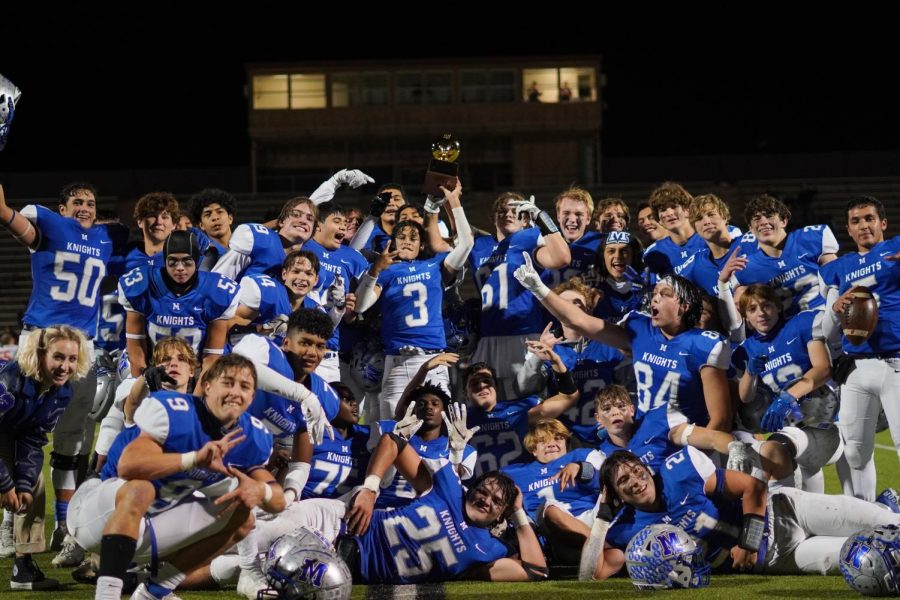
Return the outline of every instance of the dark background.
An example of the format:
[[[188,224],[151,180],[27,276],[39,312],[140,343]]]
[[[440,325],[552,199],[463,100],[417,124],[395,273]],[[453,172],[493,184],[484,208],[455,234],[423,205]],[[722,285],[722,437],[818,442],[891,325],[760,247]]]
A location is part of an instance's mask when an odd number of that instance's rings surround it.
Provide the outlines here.
[[[758,153],[892,151],[900,149],[896,49],[870,28],[880,18],[868,15],[866,32],[855,30],[847,17],[835,30],[803,20],[794,26],[766,14],[759,19],[732,16],[713,26],[700,23],[718,15],[696,16],[692,29],[666,22],[668,15],[658,15],[656,27],[635,17],[586,18],[575,6],[560,6],[560,14],[531,14],[527,22],[485,22],[474,9],[449,5],[424,5],[378,19],[346,4],[327,17],[307,7],[288,9],[273,3],[257,3],[224,13],[221,4],[189,8],[166,2],[117,8],[66,3],[38,9],[4,5],[0,19],[0,71],[24,91],[7,148],[0,156],[0,171],[225,167],[249,163],[245,63],[309,60],[598,54],[603,57],[605,116],[602,153],[609,157]]]

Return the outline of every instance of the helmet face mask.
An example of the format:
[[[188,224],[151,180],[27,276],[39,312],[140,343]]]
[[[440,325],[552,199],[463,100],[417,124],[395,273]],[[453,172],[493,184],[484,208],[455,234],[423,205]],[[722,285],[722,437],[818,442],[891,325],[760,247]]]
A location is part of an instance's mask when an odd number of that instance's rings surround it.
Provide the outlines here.
[[[0,151],[4,148],[8,137],[10,126],[15,114],[15,107],[21,96],[21,91],[8,79],[0,74]]]
[[[696,588],[709,586],[711,568],[704,558],[704,548],[699,544],[681,528],[673,525],[658,524],[647,526],[636,534],[629,543],[626,552],[626,563],[628,572],[635,587],[640,590],[648,590],[674,588]]]
[[[860,531],[850,536],[841,548],[839,566],[841,573],[851,588],[864,595],[877,596],[900,595],[900,538],[900,527],[893,525]]]
[[[263,571],[269,586],[264,592],[260,592],[260,598],[268,598],[281,600],[348,600],[352,589],[352,576],[346,564],[335,552],[332,546],[322,534],[311,528],[300,527],[292,533],[278,538],[270,547],[263,560]]]

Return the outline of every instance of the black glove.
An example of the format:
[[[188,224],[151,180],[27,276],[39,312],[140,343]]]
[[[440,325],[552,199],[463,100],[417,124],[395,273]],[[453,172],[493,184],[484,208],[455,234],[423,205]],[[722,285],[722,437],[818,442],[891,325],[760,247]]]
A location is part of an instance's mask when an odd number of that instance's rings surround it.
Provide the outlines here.
[[[177,381],[167,374],[164,367],[160,366],[153,366],[146,369],[143,374],[146,383],[151,393],[162,389],[162,384],[167,383],[173,386],[177,386]]]
[[[378,218],[382,215],[391,199],[391,192],[382,193],[375,196],[370,205],[370,215],[374,217]]]

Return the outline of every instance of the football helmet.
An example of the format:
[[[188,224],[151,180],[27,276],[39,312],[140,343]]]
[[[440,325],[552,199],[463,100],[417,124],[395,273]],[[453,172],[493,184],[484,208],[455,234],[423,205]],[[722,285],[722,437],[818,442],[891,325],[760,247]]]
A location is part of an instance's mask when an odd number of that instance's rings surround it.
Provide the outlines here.
[[[711,568],[704,558],[704,549],[680,527],[667,524],[654,524],[646,527],[636,534],[628,544],[626,552],[626,563],[628,572],[635,587],[640,590],[649,590],[671,588],[695,588],[704,587],[709,584]]]

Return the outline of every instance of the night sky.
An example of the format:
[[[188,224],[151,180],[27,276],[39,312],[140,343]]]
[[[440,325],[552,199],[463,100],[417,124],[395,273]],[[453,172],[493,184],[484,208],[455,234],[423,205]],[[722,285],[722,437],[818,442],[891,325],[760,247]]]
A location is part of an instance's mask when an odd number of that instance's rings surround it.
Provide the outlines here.
[[[742,40],[739,19],[718,33],[656,30],[635,21],[580,20],[568,14],[518,25],[452,26],[446,36],[392,31],[348,10],[323,21],[314,21],[306,9],[287,12],[273,4],[253,4],[253,13],[203,14],[197,7],[186,13],[176,4],[154,3],[141,12],[132,8],[85,8],[69,3],[40,15],[20,6],[5,6],[0,21],[0,71],[24,90],[8,145],[0,157],[0,169],[7,171],[223,166],[248,164],[244,62],[432,57],[569,54],[602,54],[607,81],[603,152],[610,156],[644,156],[737,153],[900,150],[900,93],[895,83],[898,52],[872,34],[858,39],[823,32],[809,35],[806,27],[769,28]]]

